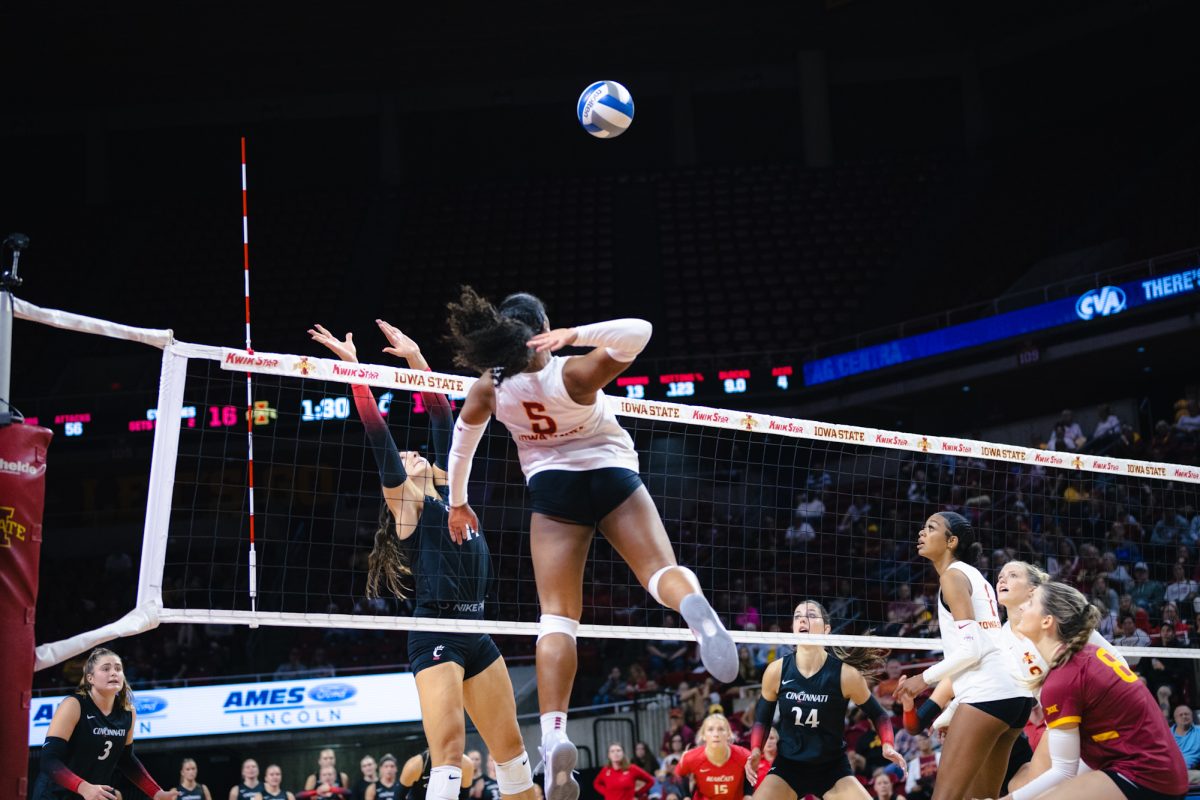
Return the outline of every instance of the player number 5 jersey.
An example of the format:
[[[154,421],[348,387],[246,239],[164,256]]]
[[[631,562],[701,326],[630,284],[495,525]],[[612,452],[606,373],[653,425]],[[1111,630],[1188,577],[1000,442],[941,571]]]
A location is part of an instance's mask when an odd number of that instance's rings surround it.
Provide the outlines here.
[[[527,481],[534,475],[544,470],[583,471],[614,467],[639,471],[638,458],[630,436],[619,424],[603,393],[598,391],[594,404],[581,406],[570,397],[563,380],[563,369],[569,358],[552,356],[544,368],[536,372],[525,372],[507,377],[496,390],[496,416],[510,432],[517,446],[521,467]]]

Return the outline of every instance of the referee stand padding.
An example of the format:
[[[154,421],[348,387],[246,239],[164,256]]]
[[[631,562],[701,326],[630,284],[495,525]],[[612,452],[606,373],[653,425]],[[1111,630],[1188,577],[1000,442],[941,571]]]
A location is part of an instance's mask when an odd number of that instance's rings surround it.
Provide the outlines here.
[[[0,662],[0,763],[0,796],[26,798],[29,789],[27,777],[30,703],[35,657],[34,623],[36,614],[47,452],[53,433],[48,429],[18,422],[0,427],[0,595],[0,639],[6,652]]]

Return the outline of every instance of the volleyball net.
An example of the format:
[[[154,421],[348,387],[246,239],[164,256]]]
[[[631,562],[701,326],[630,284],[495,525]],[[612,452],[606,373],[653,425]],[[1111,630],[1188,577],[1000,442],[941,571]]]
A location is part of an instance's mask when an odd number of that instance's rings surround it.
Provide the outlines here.
[[[752,644],[788,643],[792,608],[802,599],[816,599],[830,610],[834,631],[821,642],[937,651],[936,572],[915,551],[916,533],[930,513],[955,509],[974,521],[984,548],[980,568],[991,581],[1007,559],[1033,560],[1107,606],[1127,604],[1141,626],[1161,621],[1171,597],[1179,620],[1195,618],[1191,597],[1178,596],[1179,563],[1192,581],[1197,530],[1186,520],[1200,504],[1200,470],[1194,467],[1061,452],[671,403],[606,397],[637,446],[643,479],[658,507],[680,562],[693,568],[737,642]],[[402,599],[366,597],[366,567],[383,507],[378,473],[351,399],[351,384],[369,384],[400,450],[429,451],[430,426],[420,392],[445,394],[455,406],[475,379],[386,365],[352,364],[311,355],[266,353],[177,342],[168,331],[148,332],[19,304],[19,318],[143,342],[163,349],[136,609],[109,638],[169,622],[341,628],[458,630],[533,636],[539,612],[527,536],[530,512],[514,446],[505,428],[494,421],[478,451],[469,492],[491,550],[495,577],[483,621],[417,619]],[[691,638],[678,620],[651,599],[602,536],[595,537],[586,570],[581,637],[660,640]],[[39,668],[68,657],[93,636],[39,648]],[[250,545],[247,421],[254,435],[255,547]],[[1128,650],[1132,654],[1196,658],[1200,650],[1158,647]],[[252,377],[252,405],[246,403],[246,372]]]

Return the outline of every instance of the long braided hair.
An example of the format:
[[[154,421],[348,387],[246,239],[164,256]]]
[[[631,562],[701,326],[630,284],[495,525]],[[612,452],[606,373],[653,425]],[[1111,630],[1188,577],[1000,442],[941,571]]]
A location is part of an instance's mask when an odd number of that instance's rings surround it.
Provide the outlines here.
[[[1053,617],[1057,625],[1057,637],[1062,644],[1049,661],[1049,670],[1034,679],[1033,688],[1040,688],[1052,670],[1066,663],[1085,646],[1100,620],[1100,612],[1083,594],[1073,587],[1060,582],[1052,581],[1040,585],[1037,590],[1044,614]]]

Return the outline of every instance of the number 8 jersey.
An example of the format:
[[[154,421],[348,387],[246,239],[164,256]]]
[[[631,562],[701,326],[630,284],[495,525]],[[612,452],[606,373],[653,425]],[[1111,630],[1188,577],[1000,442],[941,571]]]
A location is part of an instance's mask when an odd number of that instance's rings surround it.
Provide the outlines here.
[[[614,467],[639,471],[638,457],[630,436],[620,425],[603,392],[597,390],[595,403],[582,406],[570,397],[563,380],[563,369],[569,358],[552,356],[544,368],[536,372],[524,372],[506,377],[496,389],[496,417],[507,427],[516,443],[521,467],[527,481],[540,471],[553,469],[577,472]]]
[[[844,756],[844,729],[848,701],[841,688],[842,661],[829,652],[824,663],[815,674],[807,678],[796,667],[794,653],[783,658],[778,695],[779,720],[778,725],[779,736],[778,751],[780,756],[788,760],[815,763],[828,762]]]

